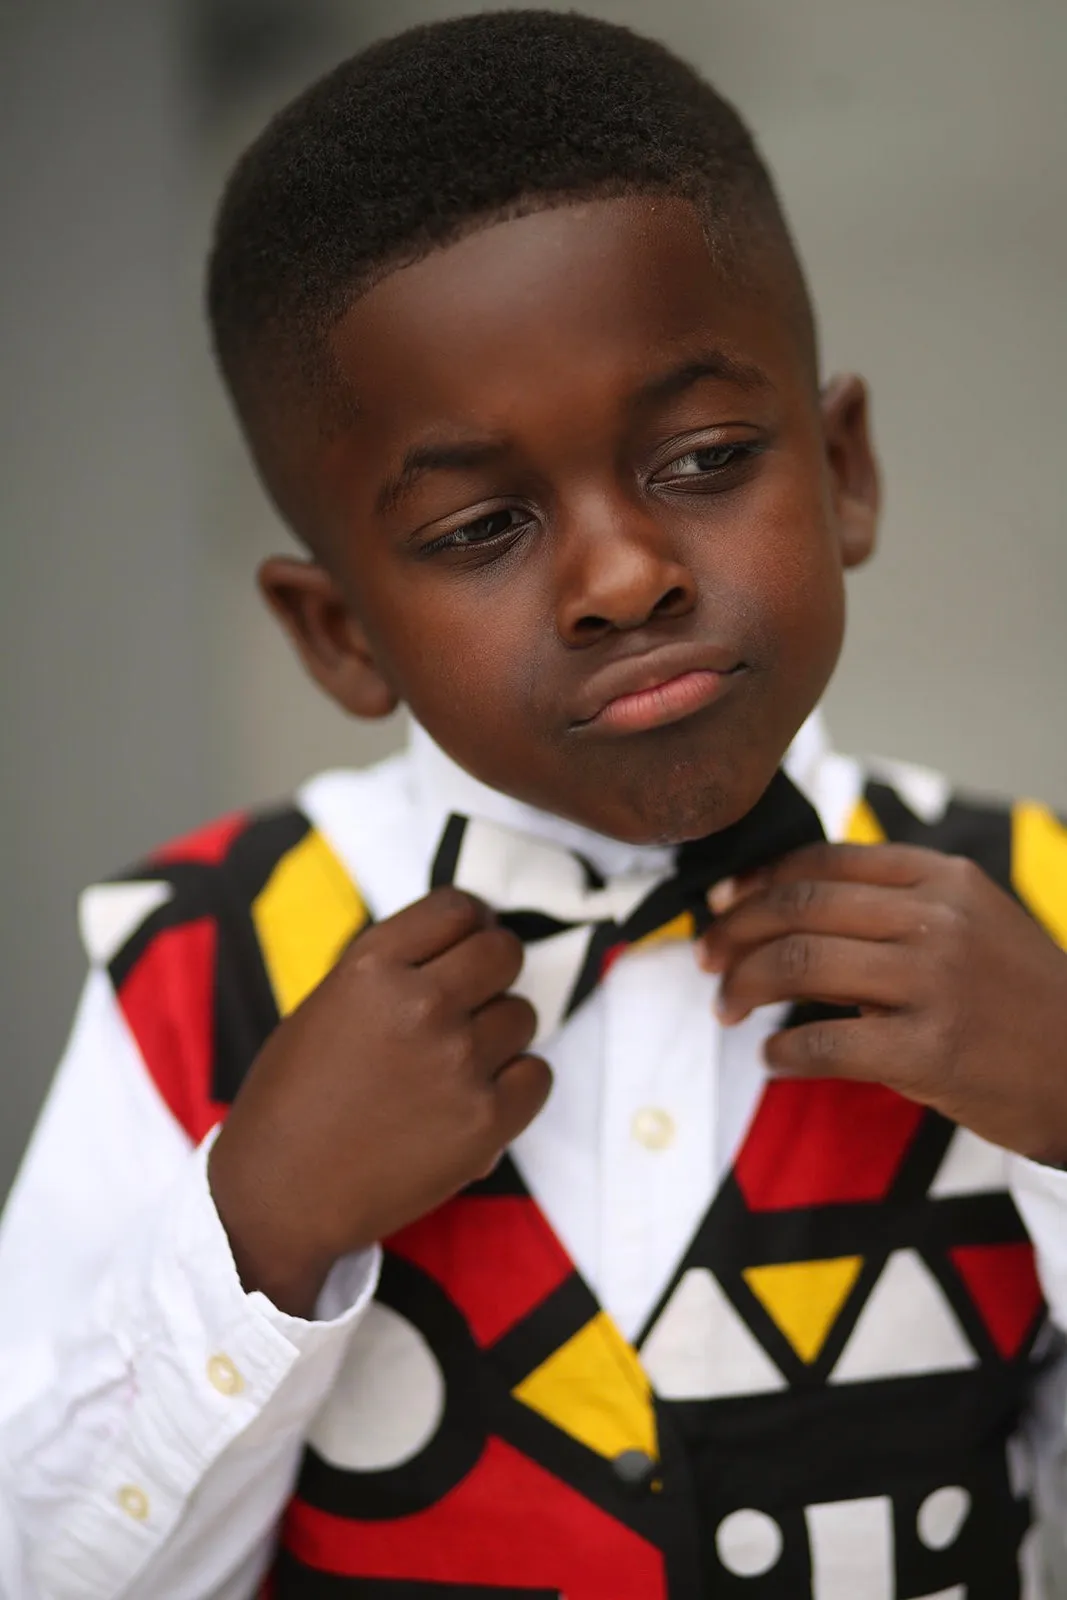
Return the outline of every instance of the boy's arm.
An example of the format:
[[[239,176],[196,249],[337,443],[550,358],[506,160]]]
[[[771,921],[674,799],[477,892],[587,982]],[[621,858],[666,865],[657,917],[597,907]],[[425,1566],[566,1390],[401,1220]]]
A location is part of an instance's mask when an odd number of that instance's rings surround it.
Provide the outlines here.
[[[765,1049],[771,1070],[783,1075],[840,1077],[883,1082],[1012,1153],[1009,1166],[1011,1186],[1034,1246],[1052,1320],[1067,1333],[1067,832],[1053,824],[1042,865],[1041,896],[1031,915],[972,862],[911,845],[819,845],[797,852],[747,882],[713,890],[712,909],[721,914],[704,940],[704,964],[723,975],[718,1011],[726,1022],[739,1021],[758,1005],[789,999],[815,1000],[858,1009],[858,1015],[814,1022],[774,1035]],[[1037,1395],[1044,1456],[1051,1468],[1042,1496],[1050,1535],[1062,1544],[1067,1521],[1067,1403],[1055,1383]]]
[[[266,1560],[310,1420],[328,1389],[376,1279],[376,1251],[349,1257],[333,1268],[309,1321],[285,1315],[259,1293],[245,1294],[208,1189],[205,1145],[195,1150],[154,1089],[104,973],[94,971],[86,986],[69,1045],[0,1228],[0,1593],[7,1600],[104,1600],[117,1594],[195,1600],[249,1597]]]
[[[360,934],[321,983],[269,1034],[218,1135],[194,1150],[158,1096],[104,974],[91,978],[71,1043],[12,1199],[0,1242],[0,1300],[14,1307],[0,1356],[6,1386],[0,1413],[0,1580],[21,1600],[249,1600],[265,1562],[309,1423],[333,1379],[375,1279],[377,1239],[387,1237],[485,1173],[542,1106],[552,1082],[547,1064],[526,1052],[537,1023],[529,1002],[507,992],[522,968],[522,946],[478,901],[446,887]],[[150,987],[153,1031],[174,1047],[176,1073],[195,1083],[202,1063],[181,1044],[188,1032],[187,991],[163,970]]]

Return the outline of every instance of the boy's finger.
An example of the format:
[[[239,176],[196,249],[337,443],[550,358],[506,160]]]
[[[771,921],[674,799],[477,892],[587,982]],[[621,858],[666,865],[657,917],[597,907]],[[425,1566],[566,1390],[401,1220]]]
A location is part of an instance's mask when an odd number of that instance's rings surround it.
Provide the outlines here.
[[[894,844],[867,845],[823,842],[805,846],[750,874],[722,880],[708,891],[706,904],[717,917],[726,915],[744,900],[771,884],[793,882],[801,879],[867,883],[891,887],[914,886],[930,877],[939,859],[938,853],[918,846]]]
[[[915,919],[912,897],[895,889],[858,883],[803,879],[767,883],[723,916],[703,936],[701,962],[707,971],[725,968],[733,952],[796,932],[819,933],[882,941],[904,938],[912,929]]]
[[[493,1086],[496,1102],[499,1140],[501,1149],[512,1142],[528,1125],[543,1107],[552,1087],[552,1072],[547,1062],[539,1056],[523,1054],[510,1061],[497,1076]]]
[[[473,896],[451,885],[434,890],[428,895],[361,934],[352,947],[356,951],[365,951],[371,946],[379,959],[409,965],[423,965],[491,923],[494,915],[484,903]]]
[[[525,997],[507,994],[494,999],[475,1013],[471,1020],[478,1071],[488,1079],[495,1079],[506,1064],[526,1050],[535,1036],[537,1029],[537,1017],[535,1009]]]
[[[774,1074],[802,1077],[837,1077],[872,1082],[887,1082],[887,1068],[902,1057],[898,1019],[879,1017],[831,1019],[778,1031],[767,1040],[763,1051],[768,1066]]]
[[[904,961],[898,945],[823,935],[791,934],[746,951],[727,969],[716,1005],[717,1016],[728,1025],[739,1022],[757,1007],[784,1001],[812,1000],[830,1004],[891,1007],[906,1005],[910,964]]]
[[[780,883],[800,879],[859,882],[890,887],[914,887],[930,878],[943,858],[936,852],[919,846],[900,844],[855,844],[823,842],[803,847],[783,857],[764,870],[763,876],[768,883]]]
[[[509,989],[521,972],[525,950],[518,936],[496,923],[479,929],[424,965],[428,977],[431,973],[443,991],[460,1010],[475,1011]]]

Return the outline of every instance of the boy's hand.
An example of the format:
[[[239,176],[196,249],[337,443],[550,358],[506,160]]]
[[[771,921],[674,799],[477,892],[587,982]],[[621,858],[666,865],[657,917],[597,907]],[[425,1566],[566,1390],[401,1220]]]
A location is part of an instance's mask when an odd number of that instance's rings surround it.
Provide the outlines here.
[[[547,1063],[524,1052],[535,1034],[536,1016],[527,1000],[505,993],[520,973],[524,950],[517,937],[495,924],[486,906],[454,888],[443,888],[360,935],[322,985],[268,1038],[210,1154],[210,1186],[246,1290],[261,1288],[282,1309],[307,1316],[334,1261],[399,1229],[491,1170],[504,1148],[538,1113],[552,1085]]]
[[[861,1007],[861,1016],[809,1024],[774,1034],[765,1048],[769,1066],[778,1074],[876,1080],[936,1110],[1001,1146],[1053,1164],[1067,1163],[1067,958],[1038,925],[976,866],[966,860],[904,845],[859,846],[821,844],[800,850],[737,886],[719,885],[708,900],[722,914],[704,937],[701,963],[723,975],[718,1013],[726,1023],[738,1022],[757,1006],[780,1001],[812,1000]]]

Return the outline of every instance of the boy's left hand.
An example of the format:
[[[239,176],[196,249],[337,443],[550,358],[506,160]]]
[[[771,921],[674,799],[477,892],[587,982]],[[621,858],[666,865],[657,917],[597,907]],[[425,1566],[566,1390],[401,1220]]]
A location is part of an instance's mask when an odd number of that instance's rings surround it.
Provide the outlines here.
[[[724,1023],[737,1023],[756,1007],[779,1001],[818,1001],[861,1008],[861,1016],[812,1023],[774,1033],[765,1047],[770,1070],[781,1075],[849,1078],[881,1082],[999,1145],[1052,1165],[1067,1163],[1067,957],[1031,917],[970,861],[911,846],[818,844],[796,852],[737,886],[718,885],[708,900],[720,914],[703,939],[702,964],[723,976],[718,1012]]]

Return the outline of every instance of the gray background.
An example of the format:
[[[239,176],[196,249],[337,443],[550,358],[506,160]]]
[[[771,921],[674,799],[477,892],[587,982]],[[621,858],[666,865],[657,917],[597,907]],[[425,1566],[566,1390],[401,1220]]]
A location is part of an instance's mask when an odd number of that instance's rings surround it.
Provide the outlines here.
[[[0,599],[2,607],[3,1075],[0,1091],[1,1195],[62,1044],[82,970],[72,916],[76,888],[219,808],[277,794],[320,765],[365,761],[398,733],[344,725],[303,683],[252,594],[254,559],[285,541],[252,481],[211,371],[199,318],[199,275],[211,205],[228,162],[266,114],[319,69],[376,33],[464,8],[421,0],[238,0],[195,6],[156,0],[39,0],[0,8]],[[964,783],[1067,802],[1067,750],[1061,713],[1067,556],[1062,530],[1063,466],[1067,129],[1062,110],[1067,11],[1060,0],[755,0],[731,3],[633,2],[585,8],[653,31],[702,66],[750,117],[780,178],[820,307],[827,370],[854,366],[870,376],[888,491],[883,555],[854,585],[849,645],[828,705],[841,744],[936,763]]]

